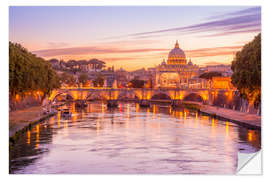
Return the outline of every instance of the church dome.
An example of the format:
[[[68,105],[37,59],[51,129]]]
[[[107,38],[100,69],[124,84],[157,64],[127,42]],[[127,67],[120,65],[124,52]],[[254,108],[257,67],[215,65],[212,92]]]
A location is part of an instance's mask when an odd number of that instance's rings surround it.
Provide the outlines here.
[[[188,63],[186,61],[186,57],[184,51],[180,48],[179,47],[178,41],[176,41],[175,48],[170,51],[168,56],[168,60],[167,63],[169,64],[173,64],[177,65],[180,64],[184,64]]]

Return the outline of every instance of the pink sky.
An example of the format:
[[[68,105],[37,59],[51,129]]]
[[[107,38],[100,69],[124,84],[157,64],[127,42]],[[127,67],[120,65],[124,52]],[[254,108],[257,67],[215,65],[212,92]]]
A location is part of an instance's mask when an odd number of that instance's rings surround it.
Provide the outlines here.
[[[261,30],[260,8],[256,7],[202,6],[204,7],[193,6],[182,6],[177,7],[10,7],[10,40],[21,44],[29,50],[47,60],[53,58],[68,60],[71,59],[87,59],[97,58],[106,62],[107,67],[114,65],[116,69],[121,67],[127,70],[133,70],[144,67],[153,67],[161,63],[164,58],[166,60],[169,52],[174,46],[176,40],[179,40],[180,48],[184,50],[187,57],[192,59],[193,63],[200,65],[219,64],[229,64],[233,59],[235,52],[241,49],[244,44],[252,40]]]

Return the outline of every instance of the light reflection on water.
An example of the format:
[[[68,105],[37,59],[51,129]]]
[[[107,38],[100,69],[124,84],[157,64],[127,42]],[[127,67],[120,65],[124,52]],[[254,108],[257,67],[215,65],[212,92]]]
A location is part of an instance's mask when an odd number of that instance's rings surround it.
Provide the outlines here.
[[[174,110],[168,107],[158,105],[154,105],[150,108],[140,108],[138,104],[132,103],[120,103],[118,109],[111,110],[107,109],[106,104],[99,102],[91,103],[83,110],[76,110],[73,103],[70,107],[73,113],[72,117],[68,118],[63,118],[60,113],[46,121],[35,126],[32,130],[27,132],[15,146],[14,151],[11,152],[12,159],[10,165],[10,169],[11,173],[36,173],[40,174],[45,173],[125,173],[147,173],[151,174],[158,173],[187,173],[191,174],[195,173],[204,174],[233,174],[237,167],[237,152],[257,152],[260,148],[260,131],[253,130],[240,127],[232,123],[223,121],[185,109]]]

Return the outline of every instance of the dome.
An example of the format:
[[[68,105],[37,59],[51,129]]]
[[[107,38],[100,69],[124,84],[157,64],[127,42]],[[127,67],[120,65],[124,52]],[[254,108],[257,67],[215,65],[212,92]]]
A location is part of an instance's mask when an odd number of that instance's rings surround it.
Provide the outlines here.
[[[170,51],[168,57],[168,62],[166,63],[171,64],[186,64],[186,57],[184,51],[181,49],[179,47],[178,41],[176,41],[175,48]]]
[[[193,65],[192,61],[191,60],[190,58],[188,64],[189,65]]]
[[[162,63],[160,64],[164,66],[166,65],[165,59],[164,58]]]

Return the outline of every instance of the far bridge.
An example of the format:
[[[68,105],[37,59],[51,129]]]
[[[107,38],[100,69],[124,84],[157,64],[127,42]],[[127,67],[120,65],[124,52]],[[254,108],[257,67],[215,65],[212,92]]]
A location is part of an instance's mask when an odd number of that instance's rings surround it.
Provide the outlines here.
[[[49,98],[49,102],[53,102],[60,96],[68,96],[73,100],[86,100],[84,101],[93,100],[134,100],[149,100],[156,99],[161,96],[165,97],[169,100],[187,100],[191,96],[196,96],[200,98],[203,103],[208,104],[212,104],[215,97],[220,93],[225,94],[228,99],[232,99],[236,92],[236,90],[222,89],[207,89],[203,88],[199,89],[195,89],[187,88],[189,89],[173,88],[152,88],[154,89],[146,88],[61,88],[53,91]]]

